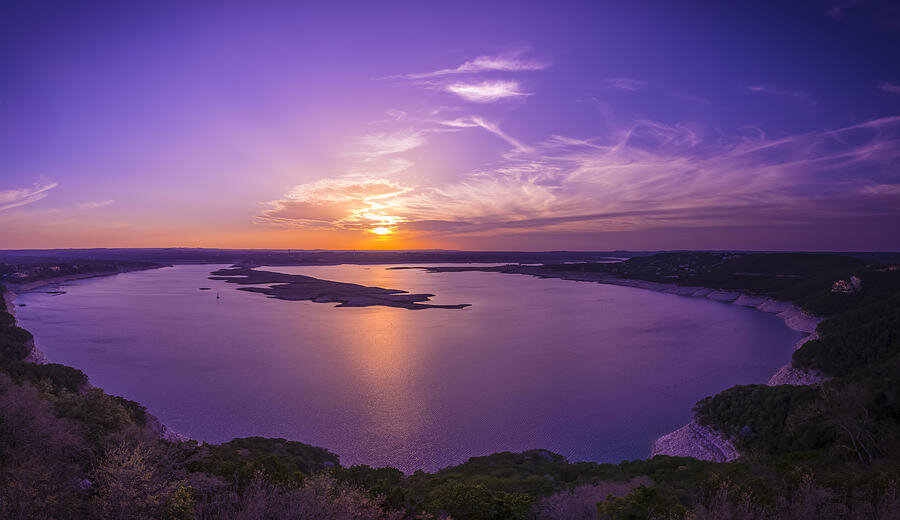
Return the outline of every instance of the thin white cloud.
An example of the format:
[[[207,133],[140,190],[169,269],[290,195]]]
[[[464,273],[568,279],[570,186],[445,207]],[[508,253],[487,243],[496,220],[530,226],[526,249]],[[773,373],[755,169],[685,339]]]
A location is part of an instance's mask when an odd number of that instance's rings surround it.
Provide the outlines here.
[[[674,91],[669,93],[670,96],[683,101],[700,105],[708,105],[711,103],[708,99],[693,95]]]
[[[401,131],[380,133],[366,135],[356,141],[355,149],[347,154],[355,160],[356,164],[345,171],[348,177],[367,178],[393,175],[406,170],[413,166],[413,161],[399,155],[419,148],[427,143],[426,132],[412,129],[406,129]]]
[[[107,200],[95,201],[88,201],[76,204],[77,209],[82,209],[80,210],[89,209],[94,209],[102,207],[108,206],[115,203],[116,201],[112,199]]]
[[[881,82],[877,87],[883,91],[894,94],[900,94],[900,85],[893,84],[888,82]]]
[[[363,136],[360,140],[361,150],[355,153],[365,157],[374,158],[406,152],[424,145],[426,141],[424,134],[419,131],[407,130],[398,132],[373,134]]]
[[[510,80],[494,80],[474,83],[458,82],[447,85],[443,89],[457,95],[468,101],[478,103],[489,103],[505,99],[516,98],[531,95],[520,91],[518,82]]]
[[[399,157],[389,157],[375,160],[363,160],[359,166],[351,167],[348,171],[348,176],[353,177],[361,177],[365,178],[374,177],[390,176],[407,170],[414,165],[413,161]]]
[[[538,231],[581,232],[636,230],[669,225],[688,226],[773,224],[892,214],[900,196],[900,180],[890,166],[900,159],[900,118],[883,118],[831,131],[821,131],[768,141],[762,134],[722,143],[718,138],[708,143],[689,128],[645,121],[618,133],[616,139],[580,139],[554,135],[529,152],[490,170],[476,172],[457,182],[409,191],[392,199],[393,211],[405,220],[399,227],[457,236],[489,235],[511,231]],[[849,144],[835,148],[836,137]],[[836,179],[823,184],[822,177]]]
[[[35,184],[32,188],[28,188],[9,190],[0,190],[0,211],[6,210],[30,204],[45,198],[50,190],[56,187],[58,183],[53,182],[44,184]]]
[[[769,85],[751,85],[746,87],[746,90],[751,92],[765,94],[790,98],[798,102],[805,104],[815,104],[815,101],[810,94],[800,91],[777,88]]]
[[[407,79],[423,79],[462,74],[474,74],[493,71],[512,72],[544,70],[552,64],[547,61],[523,58],[524,49],[511,52],[503,53],[496,55],[481,55],[454,68],[442,69],[430,72],[409,74],[401,76]]]
[[[481,128],[497,136],[513,146],[516,151],[529,151],[530,148],[501,130],[497,124],[489,122],[480,117],[473,116],[446,121],[442,121],[441,124],[452,128]]]
[[[603,83],[606,87],[620,90],[633,91],[643,90],[649,87],[649,83],[645,81],[632,78],[622,77],[615,78],[605,79]]]

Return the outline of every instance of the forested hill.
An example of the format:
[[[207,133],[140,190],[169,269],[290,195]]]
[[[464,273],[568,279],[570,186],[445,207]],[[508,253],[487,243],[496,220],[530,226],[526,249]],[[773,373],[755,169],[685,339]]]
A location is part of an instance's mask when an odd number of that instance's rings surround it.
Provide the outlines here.
[[[896,520],[900,511],[900,274],[893,265],[838,255],[711,253],[667,253],[614,264],[547,264],[545,271],[603,272],[611,275],[743,291],[796,301],[809,310],[832,316],[818,327],[821,338],[795,352],[795,364],[820,371],[829,378],[821,387],[740,385],[697,403],[698,420],[732,438],[745,456],[734,462],[721,464],[664,456],[615,464],[573,462],[545,450],[493,454],[436,472],[405,475],[394,468],[343,467],[335,453],[289,440],[252,437],[218,445],[162,440],[158,426],[139,404],[90,387],[84,374],[70,366],[30,364],[31,334],[16,326],[12,315],[0,307],[0,518],[19,519],[380,519],[447,518],[479,520],[516,519],[825,519]]]
[[[862,259],[847,255],[812,253],[741,253],[681,252],[631,258],[619,263],[587,263],[547,264],[542,267],[549,271],[562,271],[601,272],[625,278],[744,292],[795,303],[813,314],[827,316],[890,296],[900,290],[900,279],[897,275],[898,265]],[[858,277],[863,285],[858,289],[850,283],[852,277]],[[849,284],[844,291],[842,282]]]

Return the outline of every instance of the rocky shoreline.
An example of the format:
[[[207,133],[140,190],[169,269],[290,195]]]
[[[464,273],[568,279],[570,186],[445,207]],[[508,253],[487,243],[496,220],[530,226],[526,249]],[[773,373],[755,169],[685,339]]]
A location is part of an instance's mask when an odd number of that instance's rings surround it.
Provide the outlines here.
[[[559,272],[546,271],[534,266],[503,266],[507,268],[453,267],[411,267],[432,272],[487,271],[632,287],[675,295],[706,298],[721,302],[749,307],[779,316],[789,328],[808,334],[794,345],[795,351],[808,341],[818,338],[816,327],[824,319],[809,314],[791,303],[739,292],[622,278],[603,273]],[[430,307],[461,308],[467,305],[446,306],[419,303],[433,295],[411,295],[402,291],[346,284],[308,277],[233,267],[215,272],[210,278],[240,284],[278,284],[265,288],[249,287],[240,289],[263,293],[281,299],[307,299],[319,302],[333,302],[343,306],[383,305],[410,308],[426,308]],[[712,428],[702,425],[694,419],[686,425],[653,441],[650,456],[663,455],[682,456],[717,462],[727,462],[739,458],[741,454],[730,440]],[[2,295],[9,310],[14,316],[15,291],[21,292],[56,283],[147,269],[139,268],[58,277],[15,286]],[[777,370],[766,384],[771,385],[815,385],[826,379],[818,372],[796,369],[789,363]],[[162,438],[174,442],[190,440],[160,423],[157,418],[148,413],[147,427]],[[47,358],[31,341],[31,353],[26,361],[41,364],[48,362]]]
[[[777,315],[789,328],[808,334],[794,345],[795,351],[808,341],[818,338],[816,328],[824,318],[813,316],[792,303],[734,291],[727,291],[695,286],[680,286],[676,284],[621,278],[604,273],[550,271],[530,266],[504,266],[499,268],[448,267],[423,268],[431,272],[453,272],[476,270],[529,275],[541,278],[550,278],[624,286],[683,296],[708,298],[716,301],[754,308],[760,311]],[[655,440],[652,445],[650,456],[661,455],[682,456],[717,462],[725,462],[738,459],[741,455],[730,440],[716,430],[702,425],[693,418],[688,424]],[[825,378],[817,372],[798,369],[788,363],[780,368],[766,383],[771,386],[780,385],[814,385],[822,382]]]

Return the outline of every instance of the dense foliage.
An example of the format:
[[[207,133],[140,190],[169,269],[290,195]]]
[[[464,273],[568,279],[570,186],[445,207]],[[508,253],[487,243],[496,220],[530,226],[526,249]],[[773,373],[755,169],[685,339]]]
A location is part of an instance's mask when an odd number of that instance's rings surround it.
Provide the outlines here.
[[[807,343],[794,354],[795,365],[802,368],[816,368],[831,376],[846,376],[864,367],[884,363],[900,354],[900,294],[853,309],[821,323],[818,328],[821,338]]]
[[[600,272],[633,279],[742,292],[793,302],[816,315],[830,316],[896,294],[900,289],[900,277],[880,264],[845,255],[801,253],[741,253],[679,252],[632,258],[619,263],[598,263],[545,265],[544,269],[562,271]],[[846,294],[832,292],[833,282],[859,275],[865,290],[857,293]]]
[[[257,474],[262,473],[273,481],[281,483],[300,482],[304,476],[318,473],[327,468],[336,467],[339,463],[338,456],[324,449],[279,438],[250,437],[237,439],[218,445],[210,445],[203,448],[203,457],[193,462],[189,466],[192,471],[201,471],[220,476],[243,485],[250,483]]]
[[[738,447],[743,450],[754,450],[770,454],[804,451],[824,447],[829,441],[826,434],[815,424],[807,421],[792,430],[787,418],[803,410],[818,399],[819,392],[812,387],[786,385],[773,387],[762,385],[745,385],[733,387],[714,396],[708,397],[697,403],[695,410],[701,423],[715,428],[735,440]]]

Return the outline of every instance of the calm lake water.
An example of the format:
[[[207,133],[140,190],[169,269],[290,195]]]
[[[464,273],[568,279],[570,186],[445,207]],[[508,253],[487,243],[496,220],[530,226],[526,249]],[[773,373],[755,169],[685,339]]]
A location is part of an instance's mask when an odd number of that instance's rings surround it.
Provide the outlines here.
[[[50,286],[18,296],[17,316],[51,361],[82,368],[95,386],[140,402],[175,431],[212,443],[250,435],[282,437],[328,448],[340,456],[342,463],[433,470],[491,452],[546,448],[575,460],[612,462],[647,457],[653,439],[688,422],[695,401],[738,383],[761,383],[790,358],[792,343],[802,336],[771,315],[733,305],[618,286],[478,272],[432,274],[417,270],[387,270],[383,264],[269,268],[327,279],[437,294],[434,303],[472,303],[467,309],[334,308],[332,304],[283,301],[237,290],[237,285],[206,279],[217,266],[189,265],[65,283],[62,295],[49,295]]]

